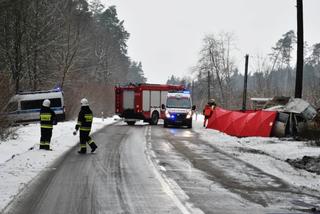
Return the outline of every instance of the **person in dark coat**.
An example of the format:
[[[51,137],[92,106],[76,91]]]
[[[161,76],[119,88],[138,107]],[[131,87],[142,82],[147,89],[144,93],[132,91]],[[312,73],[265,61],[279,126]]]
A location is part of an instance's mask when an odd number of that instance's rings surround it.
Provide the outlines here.
[[[40,112],[40,122],[41,132],[40,145],[40,149],[51,150],[50,145],[52,135],[53,125],[55,125],[57,124],[56,115],[54,111],[50,109],[50,100],[46,99],[45,101],[44,99]]]
[[[81,101],[81,109],[78,115],[78,121],[75,127],[75,132],[74,130],[73,134],[76,135],[77,131],[80,130],[80,150],[77,152],[84,155],[87,151],[86,147],[86,143],[88,143],[91,148],[92,153],[97,149],[97,145],[95,143],[89,135],[91,130],[93,118],[93,115],[91,110],[89,107],[89,103],[87,99],[83,98]]]

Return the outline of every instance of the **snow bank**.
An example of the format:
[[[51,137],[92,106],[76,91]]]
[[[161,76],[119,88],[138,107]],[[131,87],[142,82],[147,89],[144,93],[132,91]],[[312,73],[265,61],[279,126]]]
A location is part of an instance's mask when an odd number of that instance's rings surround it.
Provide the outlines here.
[[[0,188],[1,192],[0,197],[0,213],[17,194],[34,178],[43,170],[45,170],[58,158],[75,146],[79,141],[79,135],[73,137],[74,126],[75,128],[76,121],[68,121],[66,122],[62,122],[55,126],[54,125],[53,134],[51,141],[51,147],[54,151],[39,150],[40,132],[39,124],[32,124],[19,127],[16,133],[17,138],[2,142],[0,140],[0,181],[1,179]],[[115,117],[102,120],[101,118],[94,118],[93,123],[92,132],[94,132],[109,124],[116,122],[118,118],[116,115]]]
[[[276,176],[298,188],[307,188],[318,191],[320,188],[319,175],[292,167],[286,160],[289,159],[301,158],[304,156],[319,156],[320,152],[320,148],[311,146],[307,142],[301,141],[283,140],[276,138],[264,138],[260,137],[240,138],[233,137],[212,129],[205,129],[203,126],[203,116],[199,114],[194,116],[193,130],[199,133],[200,138],[212,145],[251,164],[265,172]],[[43,170],[50,170],[50,165],[58,158],[77,144],[79,140],[78,136],[72,135],[76,121],[69,121],[61,123],[54,127],[51,145],[53,151],[45,151],[39,150],[40,131],[39,124],[34,124],[19,127],[17,131],[17,138],[3,142],[0,141],[0,178],[2,182],[0,184],[0,213],[23,188]],[[104,119],[94,118],[93,128],[93,132],[98,130],[108,124],[114,123],[117,117]]]
[[[298,188],[307,188],[318,191],[320,188],[319,175],[300,169],[295,168],[288,163],[286,159],[300,159],[306,156],[320,156],[320,147],[311,146],[307,141],[295,141],[291,139],[283,139],[267,137],[253,137],[239,138],[230,136],[216,130],[210,129],[205,129],[202,125],[203,117],[198,115],[198,119],[194,126],[194,130],[198,133],[201,139],[218,148],[240,159],[249,163],[267,173],[271,174],[280,178],[286,182]]]

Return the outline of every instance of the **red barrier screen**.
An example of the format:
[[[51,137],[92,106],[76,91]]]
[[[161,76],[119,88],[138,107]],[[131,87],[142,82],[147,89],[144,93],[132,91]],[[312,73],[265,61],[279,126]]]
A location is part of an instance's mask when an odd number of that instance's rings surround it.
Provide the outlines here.
[[[209,119],[208,123],[207,128],[215,129],[225,133],[229,135],[240,137],[258,136],[265,137],[269,137],[278,112],[272,111],[265,111],[261,110],[257,111],[246,111],[248,112],[234,111],[227,110],[217,107],[216,107],[212,115]]]

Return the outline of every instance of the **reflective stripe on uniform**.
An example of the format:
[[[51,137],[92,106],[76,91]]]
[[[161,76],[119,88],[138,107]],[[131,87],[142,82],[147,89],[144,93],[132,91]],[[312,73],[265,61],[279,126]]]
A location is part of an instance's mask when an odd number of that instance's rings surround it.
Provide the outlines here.
[[[50,125],[45,124],[41,125],[41,128],[48,128],[52,129],[53,127],[53,125]]]
[[[92,122],[93,118],[93,115],[91,114],[85,114],[84,117],[86,122]]]
[[[80,127],[80,130],[83,131],[89,131],[90,133],[91,129],[92,128],[84,127]]]
[[[48,113],[43,113],[41,114],[40,115],[40,120],[43,121],[51,121],[52,114]]]
[[[84,144],[80,144],[80,148],[86,148],[86,145]]]
[[[91,139],[91,141],[90,139],[88,143],[89,145],[95,142]]]

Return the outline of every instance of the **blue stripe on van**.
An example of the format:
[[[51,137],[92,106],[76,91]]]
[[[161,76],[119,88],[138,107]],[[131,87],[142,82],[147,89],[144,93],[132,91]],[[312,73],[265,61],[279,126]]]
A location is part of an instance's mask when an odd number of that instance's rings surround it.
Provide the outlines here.
[[[32,113],[40,113],[40,110],[42,109],[30,109],[26,110],[20,110],[13,112],[9,113],[12,114],[17,114]],[[52,107],[51,109],[56,112],[57,111],[63,111],[63,107]]]

